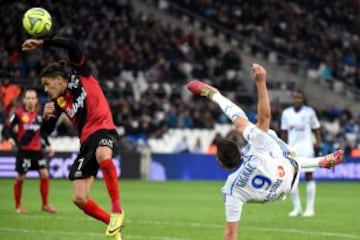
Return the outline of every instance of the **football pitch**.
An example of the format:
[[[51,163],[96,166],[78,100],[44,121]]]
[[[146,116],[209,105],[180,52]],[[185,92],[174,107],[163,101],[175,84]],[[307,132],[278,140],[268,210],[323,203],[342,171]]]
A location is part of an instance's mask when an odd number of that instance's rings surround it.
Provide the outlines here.
[[[223,239],[224,223],[224,209],[220,192],[223,182],[209,181],[181,182],[177,181],[157,182],[150,182],[131,180],[120,180],[122,200],[126,213],[126,226],[124,230],[124,240],[208,240]],[[280,203],[260,204],[248,204],[244,206],[238,239],[257,240],[305,240],[360,239],[360,183],[318,182],[317,187],[316,216],[312,218],[305,218],[301,217],[291,218],[286,216],[292,207],[290,199]],[[66,180],[52,180],[50,195],[51,202],[59,211],[55,214],[44,213],[40,211],[40,198],[38,180],[27,180],[24,185],[23,198],[23,204],[30,213],[23,215],[16,215],[13,208],[12,179],[0,179],[1,198],[0,205],[0,240],[7,240],[92,240],[109,239],[104,235],[105,225],[87,216],[74,206],[71,201],[71,183]],[[90,196],[106,209],[110,206],[105,187],[101,180],[96,180]],[[305,184],[301,183],[300,188],[303,201],[305,194]]]

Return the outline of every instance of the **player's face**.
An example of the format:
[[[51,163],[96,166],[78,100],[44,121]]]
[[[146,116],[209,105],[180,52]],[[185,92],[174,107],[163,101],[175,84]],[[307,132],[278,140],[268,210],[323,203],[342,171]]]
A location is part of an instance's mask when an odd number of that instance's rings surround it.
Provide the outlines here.
[[[293,98],[293,103],[295,107],[299,107],[299,106],[303,105],[304,101],[304,96],[300,93],[296,93],[298,92],[294,93]]]
[[[29,91],[26,91],[24,98],[24,102],[25,108],[27,108],[29,110],[33,110],[36,106],[38,102],[37,94],[36,92],[32,90],[27,90]]]
[[[44,90],[52,100],[54,100],[61,96],[65,91],[66,87],[66,82],[63,78],[59,76],[55,77],[47,77],[45,76],[41,78],[42,85],[44,86]]]

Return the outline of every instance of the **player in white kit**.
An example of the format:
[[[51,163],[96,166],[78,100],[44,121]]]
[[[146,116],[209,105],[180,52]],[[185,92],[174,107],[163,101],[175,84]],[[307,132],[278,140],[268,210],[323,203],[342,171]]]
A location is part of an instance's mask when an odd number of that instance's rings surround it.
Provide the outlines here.
[[[241,133],[248,144],[239,153],[239,149],[234,142],[226,140],[221,140],[217,145],[217,158],[221,166],[229,170],[230,173],[222,190],[225,205],[226,221],[224,240],[237,240],[238,224],[240,220],[243,205],[247,202],[258,202],[262,203],[277,200],[282,200],[297,184],[299,177],[299,165],[310,167],[318,167],[331,168],[343,161],[343,151],[339,150],[331,154],[322,157],[314,158],[298,158],[294,154],[282,140],[276,136],[275,132],[269,129],[270,119],[270,106],[266,82],[266,70],[261,66],[257,64],[253,64],[252,69],[252,73],[256,83],[258,99],[257,109],[258,113],[258,121],[255,125],[248,120],[243,110],[221,94],[218,90],[202,82],[195,80],[187,84],[188,89],[197,95],[204,96],[217,103],[222,110],[234,124],[237,131]]]
[[[289,145],[291,149],[295,151],[297,156],[310,157],[314,157],[314,148],[320,149],[321,145],[321,141],[320,124],[315,112],[314,109],[304,104],[304,96],[303,92],[296,90],[293,95],[293,105],[287,108],[282,112],[281,119],[281,138]],[[302,168],[301,171],[305,172],[306,188],[307,198],[305,211],[303,214],[298,187],[294,188],[291,194],[294,208],[289,214],[289,216],[297,216],[301,215],[305,217],[312,217],[315,213],[314,211],[316,187],[313,175],[315,168]],[[313,139],[313,133],[315,138]]]

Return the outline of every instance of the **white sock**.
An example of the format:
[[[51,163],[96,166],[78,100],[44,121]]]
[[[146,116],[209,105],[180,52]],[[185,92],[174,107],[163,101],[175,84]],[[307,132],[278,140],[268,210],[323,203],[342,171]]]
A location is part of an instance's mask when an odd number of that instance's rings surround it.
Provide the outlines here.
[[[301,157],[297,156],[296,159],[301,166],[301,168],[310,168],[319,167],[319,164],[323,157],[310,158],[308,157]]]
[[[296,210],[300,212],[302,211],[301,203],[299,193],[298,187],[294,188],[290,194],[291,195],[294,208],[294,210]]]
[[[312,180],[307,182],[307,198],[306,211],[314,212],[315,201],[316,189],[316,185],[314,180]]]
[[[238,117],[242,117],[247,119],[247,117],[243,110],[227,98],[220,93],[214,93],[210,98],[212,99],[211,100],[218,104],[222,110],[231,121],[233,121]]]

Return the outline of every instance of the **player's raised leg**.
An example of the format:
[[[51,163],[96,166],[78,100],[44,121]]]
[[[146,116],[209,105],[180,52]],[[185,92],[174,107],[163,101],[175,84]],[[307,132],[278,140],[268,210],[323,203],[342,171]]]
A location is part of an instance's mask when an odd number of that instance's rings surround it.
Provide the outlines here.
[[[222,110],[227,116],[230,120],[234,121],[237,117],[242,117],[247,119],[246,115],[242,109],[234,103],[224,96],[215,88],[203,82],[196,80],[192,80],[194,81],[190,81],[187,85],[187,88],[192,92],[197,95],[206,97],[217,103]]]
[[[310,168],[317,167],[330,169],[343,162],[344,160],[344,154],[343,150],[338,150],[324,156],[314,158],[298,157],[297,158],[298,161],[304,169],[308,167]]]

